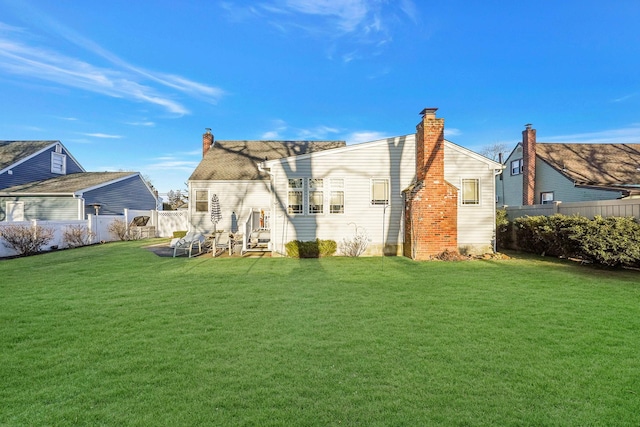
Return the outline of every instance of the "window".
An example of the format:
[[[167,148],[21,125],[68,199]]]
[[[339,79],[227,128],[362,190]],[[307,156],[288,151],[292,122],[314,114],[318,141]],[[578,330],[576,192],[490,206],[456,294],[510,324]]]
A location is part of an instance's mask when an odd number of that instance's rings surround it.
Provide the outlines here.
[[[389,179],[371,179],[371,205],[389,205]]]
[[[309,214],[321,214],[325,211],[323,210],[324,204],[324,180],[321,178],[309,178],[308,182],[309,194]]]
[[[51,172],[58,174],[66,174],[66,156],[60,153],[52,152],[51,155]]]
[[[294,178],[292,179],[288,179],[288,214],[303,214],[303,178]]]
[[[344,213],[344,179],[331,179],[330,182],[331,187],[330,200],[330,213]]]
[[[554,199],[554,192],[542,192],[541,195],[541,204],[548,204],[553,203]]]
[[[208,190],[196,190],[195,195],[195,212],[209,212],[209,205]]]
[[[479,186],[479,179],[462,179],[462,205],[480,205]]]
[[[523,170],[523,159],[519,159],[511,162],[511,175],[517,175],[522,174]]]

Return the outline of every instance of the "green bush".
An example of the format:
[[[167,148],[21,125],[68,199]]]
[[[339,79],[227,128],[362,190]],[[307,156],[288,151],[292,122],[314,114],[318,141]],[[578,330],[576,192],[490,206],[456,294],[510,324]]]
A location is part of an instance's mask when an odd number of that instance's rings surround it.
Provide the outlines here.
[[[556,214],[548,217],[542,216],[527,216],[518,218],[513,221],[516,241],[514,246],[522,250],[539,254],[566,257],[577,257],[595,262],[607,266],[640,266],[640,224],[635,218],[609,217],[605,218],[598,216],[591,220],[585,217]]]
[[[512,238],[512,223],[509,221],[506,209],[496,209],[496,236],[497,246],[499,250],[509,248],[511,248],[513,243]]]
[[[296,240],[288,242],[285,246],[287,256],[293,258],[315,258],[331,256],[337,251],[337,243],[332,240],[325,240],[317,239],[313,241],[302,241]]]

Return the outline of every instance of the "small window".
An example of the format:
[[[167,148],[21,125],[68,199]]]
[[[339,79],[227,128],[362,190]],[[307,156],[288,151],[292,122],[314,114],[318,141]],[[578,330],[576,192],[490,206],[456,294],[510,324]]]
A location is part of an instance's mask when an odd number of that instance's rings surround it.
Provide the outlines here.
[[[303,214],[303,178],[294,178],[292,179],[288,179],[288,214]]]
[[[330,213],[334,214],[339,212],[339,214],[344,213],[344,179],[331,179],[330,182],[331,187],[330,200]]]
[[[541,204],[549,204],[554,202],[554,192],[542,192],[541,195]]]
[[[479,179],[462,179],[462,205],[480,205]]]
[[[196,212],[209,212],[209,205],[208,190],[196,190],[195,194],[196,196],[195,204],[195,208]]]
[[[323,210],[324,204],[324,180],[321,178],[310,178],[308,182],[309,188],[309,214],[321,214],[325,211]]]
[[[371,179],[371,205],[389,205],[389,179]]]
[[[66,155],[55,152],[51,152],[51,172],[57,174],[66,174]]]
[[[522,174],[523,170],[523,159],[519,159],[511,162],[511,175],[517,175]]]

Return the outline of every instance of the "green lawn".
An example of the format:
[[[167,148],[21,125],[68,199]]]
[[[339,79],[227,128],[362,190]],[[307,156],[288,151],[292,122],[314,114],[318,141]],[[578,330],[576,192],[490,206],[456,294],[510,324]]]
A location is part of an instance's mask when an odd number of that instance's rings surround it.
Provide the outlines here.
[[[331,258],[316,260],[272,259],[161,258],[144,249],[140,241],[115,243],[10,260],[0,261],[0,425],[18,426],[65,425],[162,426],[229,425],[412,426],[443,425],[466,426],[640,426],[640,272],[609,271],[543,258],[464,262],[414,262],[404,258]]]

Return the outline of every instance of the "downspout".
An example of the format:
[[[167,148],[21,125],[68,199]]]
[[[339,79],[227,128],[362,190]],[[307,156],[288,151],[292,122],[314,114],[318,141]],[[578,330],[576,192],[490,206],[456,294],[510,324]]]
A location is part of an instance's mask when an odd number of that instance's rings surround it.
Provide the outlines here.
[[[496,222],[497,218],[496,209],[495,203],[494,202],[493,219],[493,232],[494,236],[493,243],[493,249],[494,253],[497,253],[497,227]],[[495,181],[495,177],[502,174],[506,166],[502,165],[500,169],[494,169],[494,183]],[[504,206],[504,180],[501,180],[503,189],[502,193],[503,197],[503,208]],[[493,189],[494,194],[493,196],[495,201],[496,196],[495,191],[496,193],[496,187],[494,184]]]

